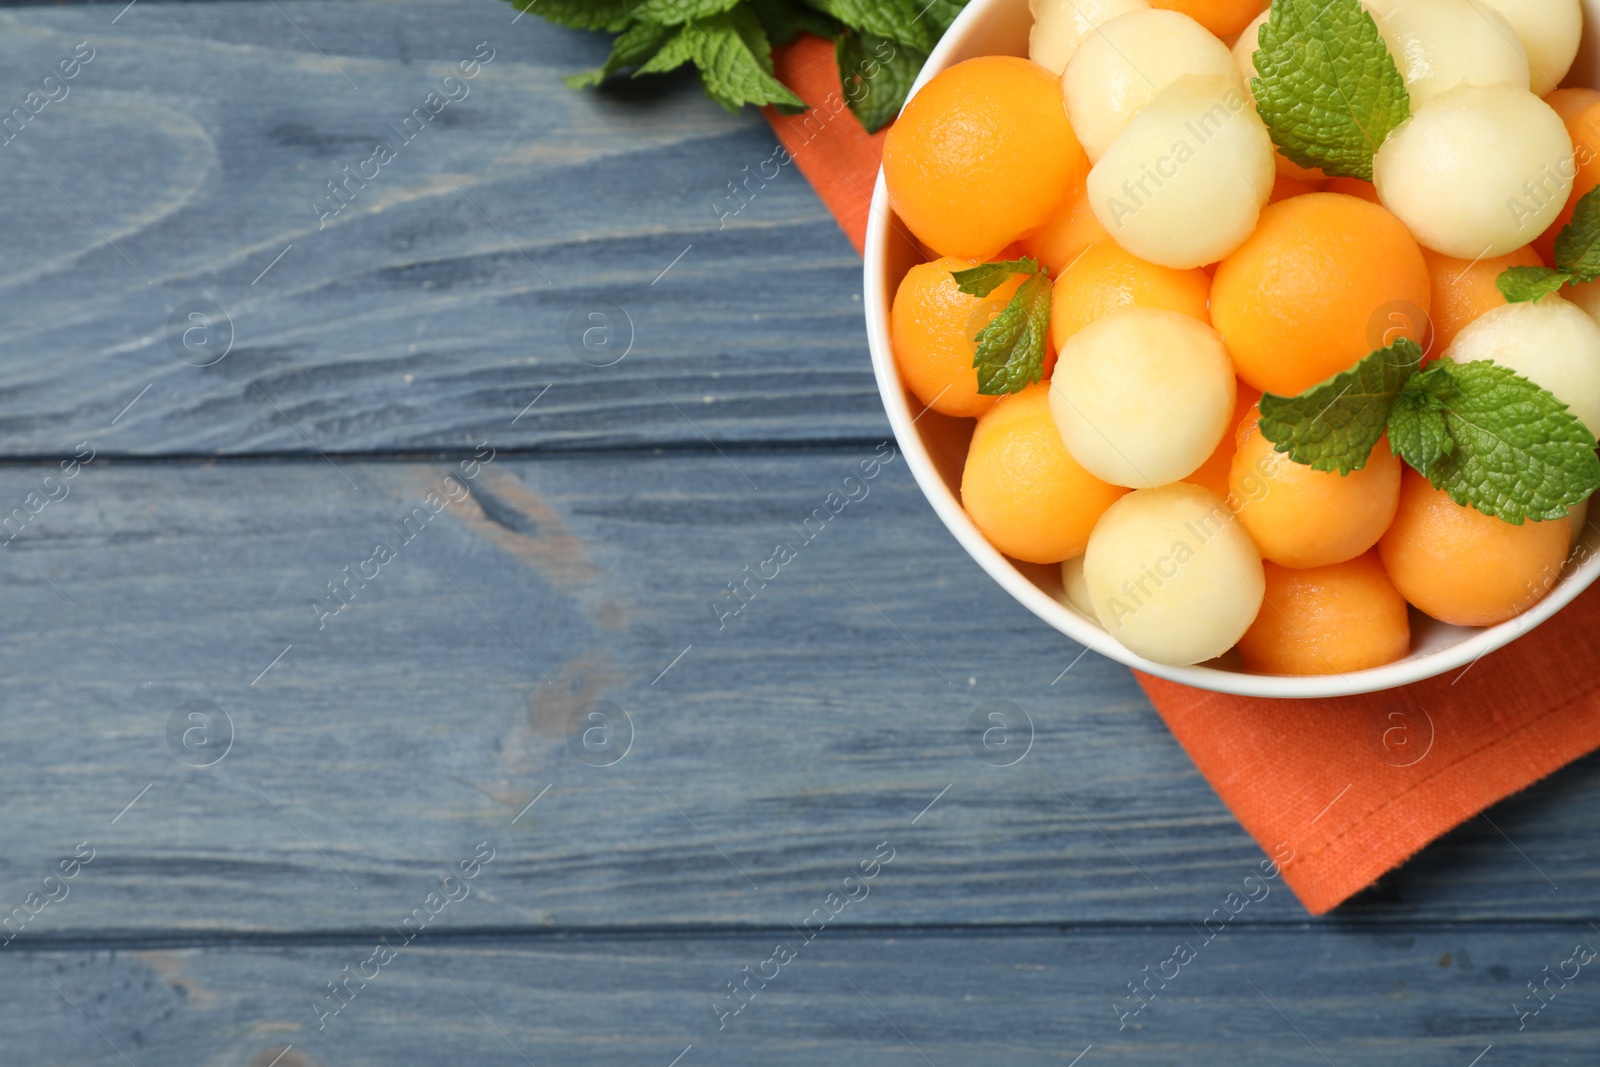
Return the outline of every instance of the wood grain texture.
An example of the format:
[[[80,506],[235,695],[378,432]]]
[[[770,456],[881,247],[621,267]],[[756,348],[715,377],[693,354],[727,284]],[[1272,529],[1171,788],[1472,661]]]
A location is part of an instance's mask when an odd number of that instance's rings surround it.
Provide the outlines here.
[[[521,942],[403,947],[363,985],[351,978],[344,1008],[333,1016],[326,987],[371,958],[371,942],[314,947],[22,954],[0,969],[7,1044],[49,1052],[28,1062],[122,1064],[190,1064],[307,1067],[424,1063],[652,1065],[748,1064],[1071,1064],[1171,1065],[1228,1063],[1259,1067],[1326,1067],[1330,1063],[1384,1067],[1481,1062],[1520,1067],[1591,1064],[1599,1032],[1593,975],[1585,968],[1519,1031],[1519,1012],[1533,1002],[1524,985],[1571,958],[1575,943],[1600,940],[1580,925],[1526,929],[1421,929],[1407,933],[1229,930],[1207,943],[1191,931],[1035,932],[1026,937],[820,933],[809,943],[787,930],[745,936]],[[1162,965],[1181,941],[1194,942],[1194,956],[1163,989],[1119,1031],[1119,1013],[1136,1004],[1125,985]],[[727,986],[752,974],[749,999],[735,1016]],[[781,943],[794,953],[788,964],[767,963]]]
[[[120,454],[365,452],[470,448],[494,427],[508,449],[758,441],[826,441],[880,435],[885,424],[866,355],[857,257],[793,166],[750,180],[745,208],[730,190],[772,156],[775,139],[757,113],[729,116],[687,78],[652,82],[652,92],[574,93],[558,80],[605,58],[604,36],[563,31],[489,0],[165,5],[146,1],[122,16],[101,7],[28,8],[0,14],[0,114],[17,105],[81,41],[95,51],[59,101],[45,104],[0,151],[15,193],[0,243],[0,455],[57,455],[82,438]],[[604,307],[620,308],[610,348],[591,353],[570,343]],[[227,313],[182,343],[191,302],[207,301]],[[483,45],[494,57],[469,81],[456,69]],[[500,424],[550,386],[537,408],[508,432]],[[589,366],[610,360],[631,333],[631,352],[612,367]],[[395,158],[363,167],[382,140]],[[328,182],[343,183],[344,208],[328,194]]]
[[[967,559],[925,505],[898,458],[825,524],[815,516],[875,452],[841,449],[781,455],[617,455],[488,462],[469,483],[473,495],[425,522],[415,512],[455,467],[436,463],[92,463],[0,553],[12,627],[0,652],[9,713],[0,723],[6,770],[0,804],[0,899],[16,902],[80,840],[100,850],[66,899],[31,922],[25,940],[158,931],[319,931],[376,928],[411,909],[439,870],[487,839],[509,852],[492,893],[441,918],[443,927],[556,929],[798,923],[880,841],[901,849],[895,893],[846,914],[844,922],[973,924],[1201,921],[1262,858],[1198,775],[1122,668],[1079,650],[1029,617]],[[1588,814],[1600,801],[1600,761],[1588,760],[1500,807],[1493,827],[1479,820],[1400,873],[1380,898],[1341,913],[1365,921],[1590,917],[1600,874],[1600,842]],[[191,700],[215,701],[235,725],[232,751],[207,770],[179,763],[166,730],[175,711]],[[1032,717],[1033,747],[1011,768],[983,762],[981,708],[1009,700]],[[586,705],[610,700],[632,717],[633,747],[611,767],[579,759]],[[720,631],[714,602],[783,542],[797,553]],[[381,541],[397,554],[333,616],[326,584],[356,572]],[[40,467],[0,469],[0,502],[21,502],[42,483]],[[1304,913],[1280,892],[1240,921],[1298,921]]]
[[[1589,1064],[1598,1035],[1587,969],[1519,1031],[1527,987],[1600,935],[1589,923],[1600,882],[1600,757],[1582,761],[1460,830],[1329,920],[1309,924],[1283,885],[1230,915],[1262,858],[1166,732],[1125,670],[1064,642],[986,579],[933,517],[898,458],[862,479],[886,430],[863,348],[857,258],[796,173],[782,172],[721,226],[727,187],[771,154],[772,136],[756,116],[728,117],[683,79],[652,95],[572,93],[557,78],[598,61],[606,45],[484,1],[157,3],[0,11],[0,116],[83,40],[95,58],[0,151],[16,192],[0,240],[0,563],[8,620],[0,650],[0,1063],[319,1067],[429,1063],[1054,1063],[1188,1064]],[[322,228],[312,204],[483,43],[495,59]],[[827,918],[826,926],[724,1030],[713,1007],[735,981]],[[614,306],[627,312],[635,344],[618,364],[568,341],[573,315]],[[418,925],[426,930],[318,1031],[324,988]],[[1198,956],[1123,1029],[1129,983],[1161,968],[1182,941]],[[225,310],[233,347],[203,368],[227,328],[173,347],[195,300]],[[97,457],[68,481],[26,457],[70,455],[84,441]],[[495,452],[479,468],[404,454]],[[985,715],[1001,700],[1015,728],[997,740]],[[888,853],[863,895],[862,865]]]

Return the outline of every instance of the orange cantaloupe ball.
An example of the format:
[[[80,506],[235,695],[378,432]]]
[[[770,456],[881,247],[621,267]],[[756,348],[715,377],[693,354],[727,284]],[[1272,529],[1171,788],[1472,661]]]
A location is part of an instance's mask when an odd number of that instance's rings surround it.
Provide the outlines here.
[[[885,137],[882,168],[891,206],[913,234],[941,254],[986,259],[1053,216],[1088,173],[1088,161],[1067,119],[1057,79],[1047,69],[1028,60],[1007,56],[986,56],[959,63],[935,76],[910,100]]]
[[[1085,249],[1098,242],[1113,240],[1111,236],[1095,215],[1084,188],[1079,188],[1073,198],[1044,224],[1018,242],[1021,254],[1034,258],[1050,268],[1053,277],[1058,277]]]
[[[1571,532],[1569,540],[1569,550],[1576,548],[1587,532],[1587,522],[1589,507],[1592,497],[1590,497],[1568,508],[1568,520],[1571,527]]]
[[[1403,658],[1410,652],[1410,630],[1407,603],[1390,581],[1375,550],[1344,562],[1310,569],[1293,569],[1266,562],[1264,606],[1237,646],[1246,669],[1262,674],[1302,676],[1339,674],[1376,668]]]
[[[1430,272],[1432,298],[1429,312],[1433,325],[1433,337],[1429,355],[1441,353],[1452,343],[1459,332],[1487,312],[1506,303],[1495,282],[1503,271],[1514,266],[1542,266],[1538,253],[1529,245],[1503,256],[1471,261],[1452,258],[1428,249],[1422,250]]]
[[[1516,525],[1454,502],[1444,491],[1433,488],[1417,471],[1405,470],[1396,518],[1378,546],[1385,568],[1398,591],[1419,610],[1446,623],[1464,626],[1491,626],[1516,616],[1542,598],[1558,577],[1568,552],[1571,524],[1567,518]]]
[[[1304,167],[1291,161],[1279,151],[1274,151],[1274,160],[1276,173],[1280,176],[1298,181],[1311,182],[1321,182],[1327,180],[1327,175],[1319,168]]]
[[[1543,100],[1562,118],[1564,123],[1587,108],[1600,101],[1600,90],[1574,87],[1557,89],[1546,95]]]
[[[1058,563],[1083,553],[1096,522],[1108,507],[1129,490],[1097,480],[1072,458],[1063,444],[1050,413],[1048,384],[1040,383],[1002,399],[976,423],[962,478],[960,499],[979,531],[1002,553],[1028,563]]]
[[[1213,34],[1220,38],[1230,38],[1244,30],[1267,6],[1267,0],[1149,0],[1152,7],[1177,11],[1189,15]]]
[[[948,257],[911,267],[898,287],[890,313],[891,346],[903,381],[922,404],[941,414],[957,417],[975,417],[991,409],[998,397],[981,395],[974,363],[976,335],[1002,311],[1025,279],[1015,274],[982,299],[961,292],[951,273],[979,265],[979,260]],[[1054,363],[1054,349],[1048,352],[1044,372],[1047,378]]]
[[[1354,196],[1374,204],[1381,204],[1375,185],[1371,182],[1362,179],[1351,177],[1335,177],[1327,181],[1324,185],[1323,191]]]
[[[1091,245],[1056,279],[1052,298],[1051,341],[1058,350],[1068,339],[1100,316],[1128,307],[1158,308],[1179,312],[1209,324],[1207,305],[1211,279],[1200,269],[1180,270],[1164,267],[1141,260],[1110,240]]]
[[[1347,475],[1321,471],[1293,461],[1259,431],[1259,406],[1246,414],[1237,431],[1237,448],[1230,467],[1230,503],[1267,560],[1297,568],[1325,566],[1357,557],[1378,542],[1395,516],[1401,481],[1401,463],[1382,439],[1373,448],[1364,467]]]
[[[1600,323],[1600,281],[1567,286],[1561,292],[1562,297],[1580,307],[1593,318]]]
[[[1561,230],[1571,221],[1577,201],[1600,184],[1600,99],[1585,107],[1561,116],[1573,144],[1574,155],[1572,163],[1573,183],[1564,206],[1551,225],[1532,242],[1546,264],[1554,264],[1554,244]]]
[[[1340,193],[1311,193],[1268,206],[1256,231],[1217,268],[1211,291],[1211,320],[1232,353],[1240,377],[1262,391],[1288,396],[1296,394],[1354,365],[1383,344],[1373,344],[1390,325],[1389,313],[1398,305],[1428,313],[1432,287],[1421,249],[1401,221],[1380,206]]]
[[[1229,496],[1232,460],[1237,451],[1238,429],[1259,400],[1261,393],[1243,381],[1237,381],[1236,386],[1236,401],[1227,432],[1211,456],[1195,471],[1182,481],[1205,488],[1218,497],[1226,500]]]
[[[1269,197],[1269,203],[1276,203],[1294,197],[1314,192],[1321,191],[1317,185],[1310,181],[1299,180],[1279,174],[1275,181]]]

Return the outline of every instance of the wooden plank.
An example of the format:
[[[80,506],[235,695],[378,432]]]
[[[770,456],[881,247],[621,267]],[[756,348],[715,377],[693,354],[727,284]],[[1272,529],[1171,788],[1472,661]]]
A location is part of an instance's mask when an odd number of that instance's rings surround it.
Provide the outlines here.
[[[898,850],[895,893],[845,916],[846,924],[1201,921],[1262,858],[1196,773],[1123,669],[1080,651],[1022,611],[968,561],[926,507],[898,457],[882,464],[870,448],[776,454],[647,454],[488,461],[468,483],[471,495],[430,518],[426,502],[456,467],[439,463],[229,462],[224,464],[93,462],[62,484],[32,465],[0,467],[0,519],[37,491],[57,494],[0,553],[11,628],[0,652],[8,712],[0,725],[0,913],[17,905],[79,841],[98,851],[63,901],[31,920],[18,943],[119,932],[372,930],[413,908],[419,887],[484,839],[504,850],[493,891],[440,919],[447,928],[671,927],[799,922],[863,855],[885,840]],[[1600,879],[1600,760],[1589,760],[1530,790],[1449,839],[1352,915],[1367,920],[1588,917]],[[1032,717],[1032,747],[984,749],[986,707],[1008,700]],[[726,624],[726,584],[759,570],[781,541],[796,553]],[[232,749],[210,768],[223,734],[188,716],[188,701],[212,701],[232,719]],[[584,716],[600,700],[628,713],[633,745],[624,742]],[[1297,921],[1304,913],[1280,891],[1241,921]],[[344,607],[327,589],[346,580]]]
[[[1574,945],[1600,942],[1593,930],[1579,924],[1528,929],[1424,928],[1404,933],[1225,928],[1208,943],[1187,928],[991,936],[850,934],[825,928],[809,942],[787,930],[730,937],[517,941],[429,947],[393,941],[393,958],[375,955],[375,944],[16,954],[0,972],[8,1062],[123,1064],[226,1064],[293,1067],[428,1063],[650,1065],[875,1063],[908,1064],[1237,1064],[1251,1067],[1430,1064],[1543,1067],[1592,1064],[1599,1033],[1594,976],[1575,962]],[[1551,977],[1549,999],[1536,1016],[1527,986],[1560,970],[1576,978]],[[1140,1015],[1122,1018],[1134,1001],[1126,984],[1147,981],[1150,994]],[[1188,963],[1167,965],[1179,943],[1193,944]],[[750,974],[744,1000],[728,992]],[[346,980],[340,1002],[326,986]]]
[[[885,424],[864,347],[858,259],[794,166],[769,165],[776,141],[758,114],[727,115],[688,77],[615,93],[572,92],[559,79],[605,58],[604,35],[569,32],[487,0],[165,5],[145,1],[121,16],[103,6],[17,8],[0,15],[0,65],[13,72],[3,114],[83,41],[89,59],[3,146],[8,176],[28,202],[0,232],[0,455],[56,455],[86,437],[110,454],[343,453],[471,447],[493,428],[506,449],[749,441],[828,441],[880,435]],[[538,405],[510,429],[503,420],[538,398]]]

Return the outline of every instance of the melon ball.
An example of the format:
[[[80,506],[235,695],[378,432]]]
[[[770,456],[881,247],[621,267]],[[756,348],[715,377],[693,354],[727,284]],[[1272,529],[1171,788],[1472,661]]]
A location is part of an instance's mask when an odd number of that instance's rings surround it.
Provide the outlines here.
[[[1559,398],[1592,433],[1600,433],[1600,326],[1581,309],[1554,294],[1540,301],[1512,303],[1493,309],[1463,329],[1443,355],[1457,363],[1489,360],[1527,378]]]
[[[1600,281],[1595,282],[1568,286],[1563,289],[1561,295],[1570,302],[1581,308],[1600,323]]]
[[[1578,543],[1582,540],[1586,531],[1589,508],[1591,498],[1587,498],[1568,508],[1568,519],[1571,526],[1571,531],[1569,541],[1569,551],[1577,547]]]
[[[1258,76],[1254,63],[1253,56],[1259,48],[1259,29],[1269,21],[1271,13],[1270,8],[1264,11],[1241,32],[1231,51],[1236,65],[1245,81],[1245,85],[1248,90],[1250,80]]]
[[[1445,491],[1433,488],[1416,470],[1405,470],[1396,519],[1379,544],[1379,555],[1392,582],[1409,603],[1432,617],[1456,626],[1492,626],[1520,614],[1548,593],[1560,575],[1568,550],[1570,527],[1566,520],[1513,524],[1454,502]]]
[[[1530,66],[1532,91],[1541,96],[1548,94],[1564,79],[1575,59],[1581,38],[1583,17],[1580,0],[1480,0],[1484,5],[1498,12],[1507,20],[1523,44]]]
[[[1229,429],[1237,392],[1231,358],[1216,331],[1189,315],[1164,309],[1129,307],[1098,319],[1069,338],[1059,357],[1050,388],[1050,413],[1069,454],[1089,473],[1113,485],[1144,489],[1164,485],[1189,476],[1208,459]]]
[[[1091,161],[1101,158],[1131,119],[1165,88],[1186,75],[1208,75],[1225,78],[1243,95],[1243,83],[1228,48],[1190,16],[1171,11],[1153,9],[1126,13],[1108,21],[1081,43],[1066,67],[1061,81],[1067,110],[1074,131]]]
[[[1029,38],[1029,58],[1059,76],[1079,46],[1099,26],[1117,16],[1135,11],[1150,10],[1149,0],[1030,0],[1030,8],[1034,21]]]
[[[1271,14],[1269,9],[1264,11],[1242,31],[1232,48],[1232,54],[1243,78],[1247,97],[1253,101],[1253,91],[1249,82],[1258,75],[1253,58],[1259,48],[1260,28],[1268,22]],[[1326,176],[1318,169],[1302,167],[1275,150],[1275,164],[1279,176],[1300,181],[1320,181]]]
[[[1261,609],[1265,584],[1263,564],[1254,544],[1220,498],[1206,489],[1182,483],[1128,493],[1104,513],[1090,538],[1084,564],[1086,582],[1095,612],[1103,627],[1130,650],[1152,661],[1174,665],[1194,664],[1222,655],[1245,634]]]
[[[1068,606],[1091,620],[1097,619],[1089,593],[1084,571],[1084,558],[1082,554],[1061,563],[1061,574],[1063,586],[1062,599]]]
[[[1091,207],[1101,224],[1124,249],[1142,259],[1174,269],[1189,269],[1217,262],[1241,245],[1256,227],[1275,180],[1274,148],[1264,124],[1234,80],[1190,75],[1168,86],[1133,119],[1089,174],[1087,189]]]
[[[1530,83],[1528,58],[1511,24],[1500,13],[1471,0],[1408,0],[1394,5],[1378,20],[1379,30],[1404,79],[1414,110],[1444,92],[1463,84],[1482,86],[1505,84],[1528,90]]]
[[[1446,255],[1469,260],[1505,254],[1530,242],[1555,220],[1571,190],[1574,172],[1572,142],[1558,114],[1531,92],[1512,86],[1462,86],[1431,99],[1390,135],[1374,159],[1375,184],[1382,203],[1406,224],[1420,244]]]

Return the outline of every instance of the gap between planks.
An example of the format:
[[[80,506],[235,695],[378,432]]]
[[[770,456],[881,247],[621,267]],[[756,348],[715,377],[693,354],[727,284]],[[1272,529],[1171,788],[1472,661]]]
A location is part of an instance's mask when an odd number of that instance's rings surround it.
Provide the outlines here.
[[[776,456],[811,454],[841,454],[873,449],[894,437],[886,425],[883,435],[869,437],[726,442],[713,446],[704,442],[686,441],[617,445],[586,445],[567,448],[550,445],[497,447],[496,459],[528,460],[605,458],[632,459],[656,455],[669,456],[717,455],[717,449],[727,453]],[[172,453],[124,453],[97,450],[95,464],[106,463],[135,466],[212,464],[323,463],[330,459],[352,463],[386,463],[451,462],[477,457],[473,447],[458,449],[428,449],[323,451],[272,451],[249,453],[176,452]],[[0,468],[25,468],[74,458],[71,452],[0,455]]]
[[[113,931],[65,936],[42,935],[16,941],[15,952],[44,954],[197,949],[202,950],[257,950],[365,945],[389,933],[383,928],[320,931],[238,932],[184,930],[126,933]],[[534,945],[562,942],[595,944],[695,940],[732,941],[787,935],[793,928],[779,925],[710,925],[554,927],[467,927],[457,930],[423,932],[415,940],[417,946]],[[1062,939],[1193,931],[1188,920],[1153,922],[970,924],[867,924],[830,927],[830,937],[867,940],[889,938]],[[1228,927],[1241,936],[1321,936],[1325,934],[1482,932],[1558,932],[1587,924],[1581,917],[1568,920],[1552,919],[1523,920],[1485,919],[1448,920],[1372,919],[1255,921]]]

